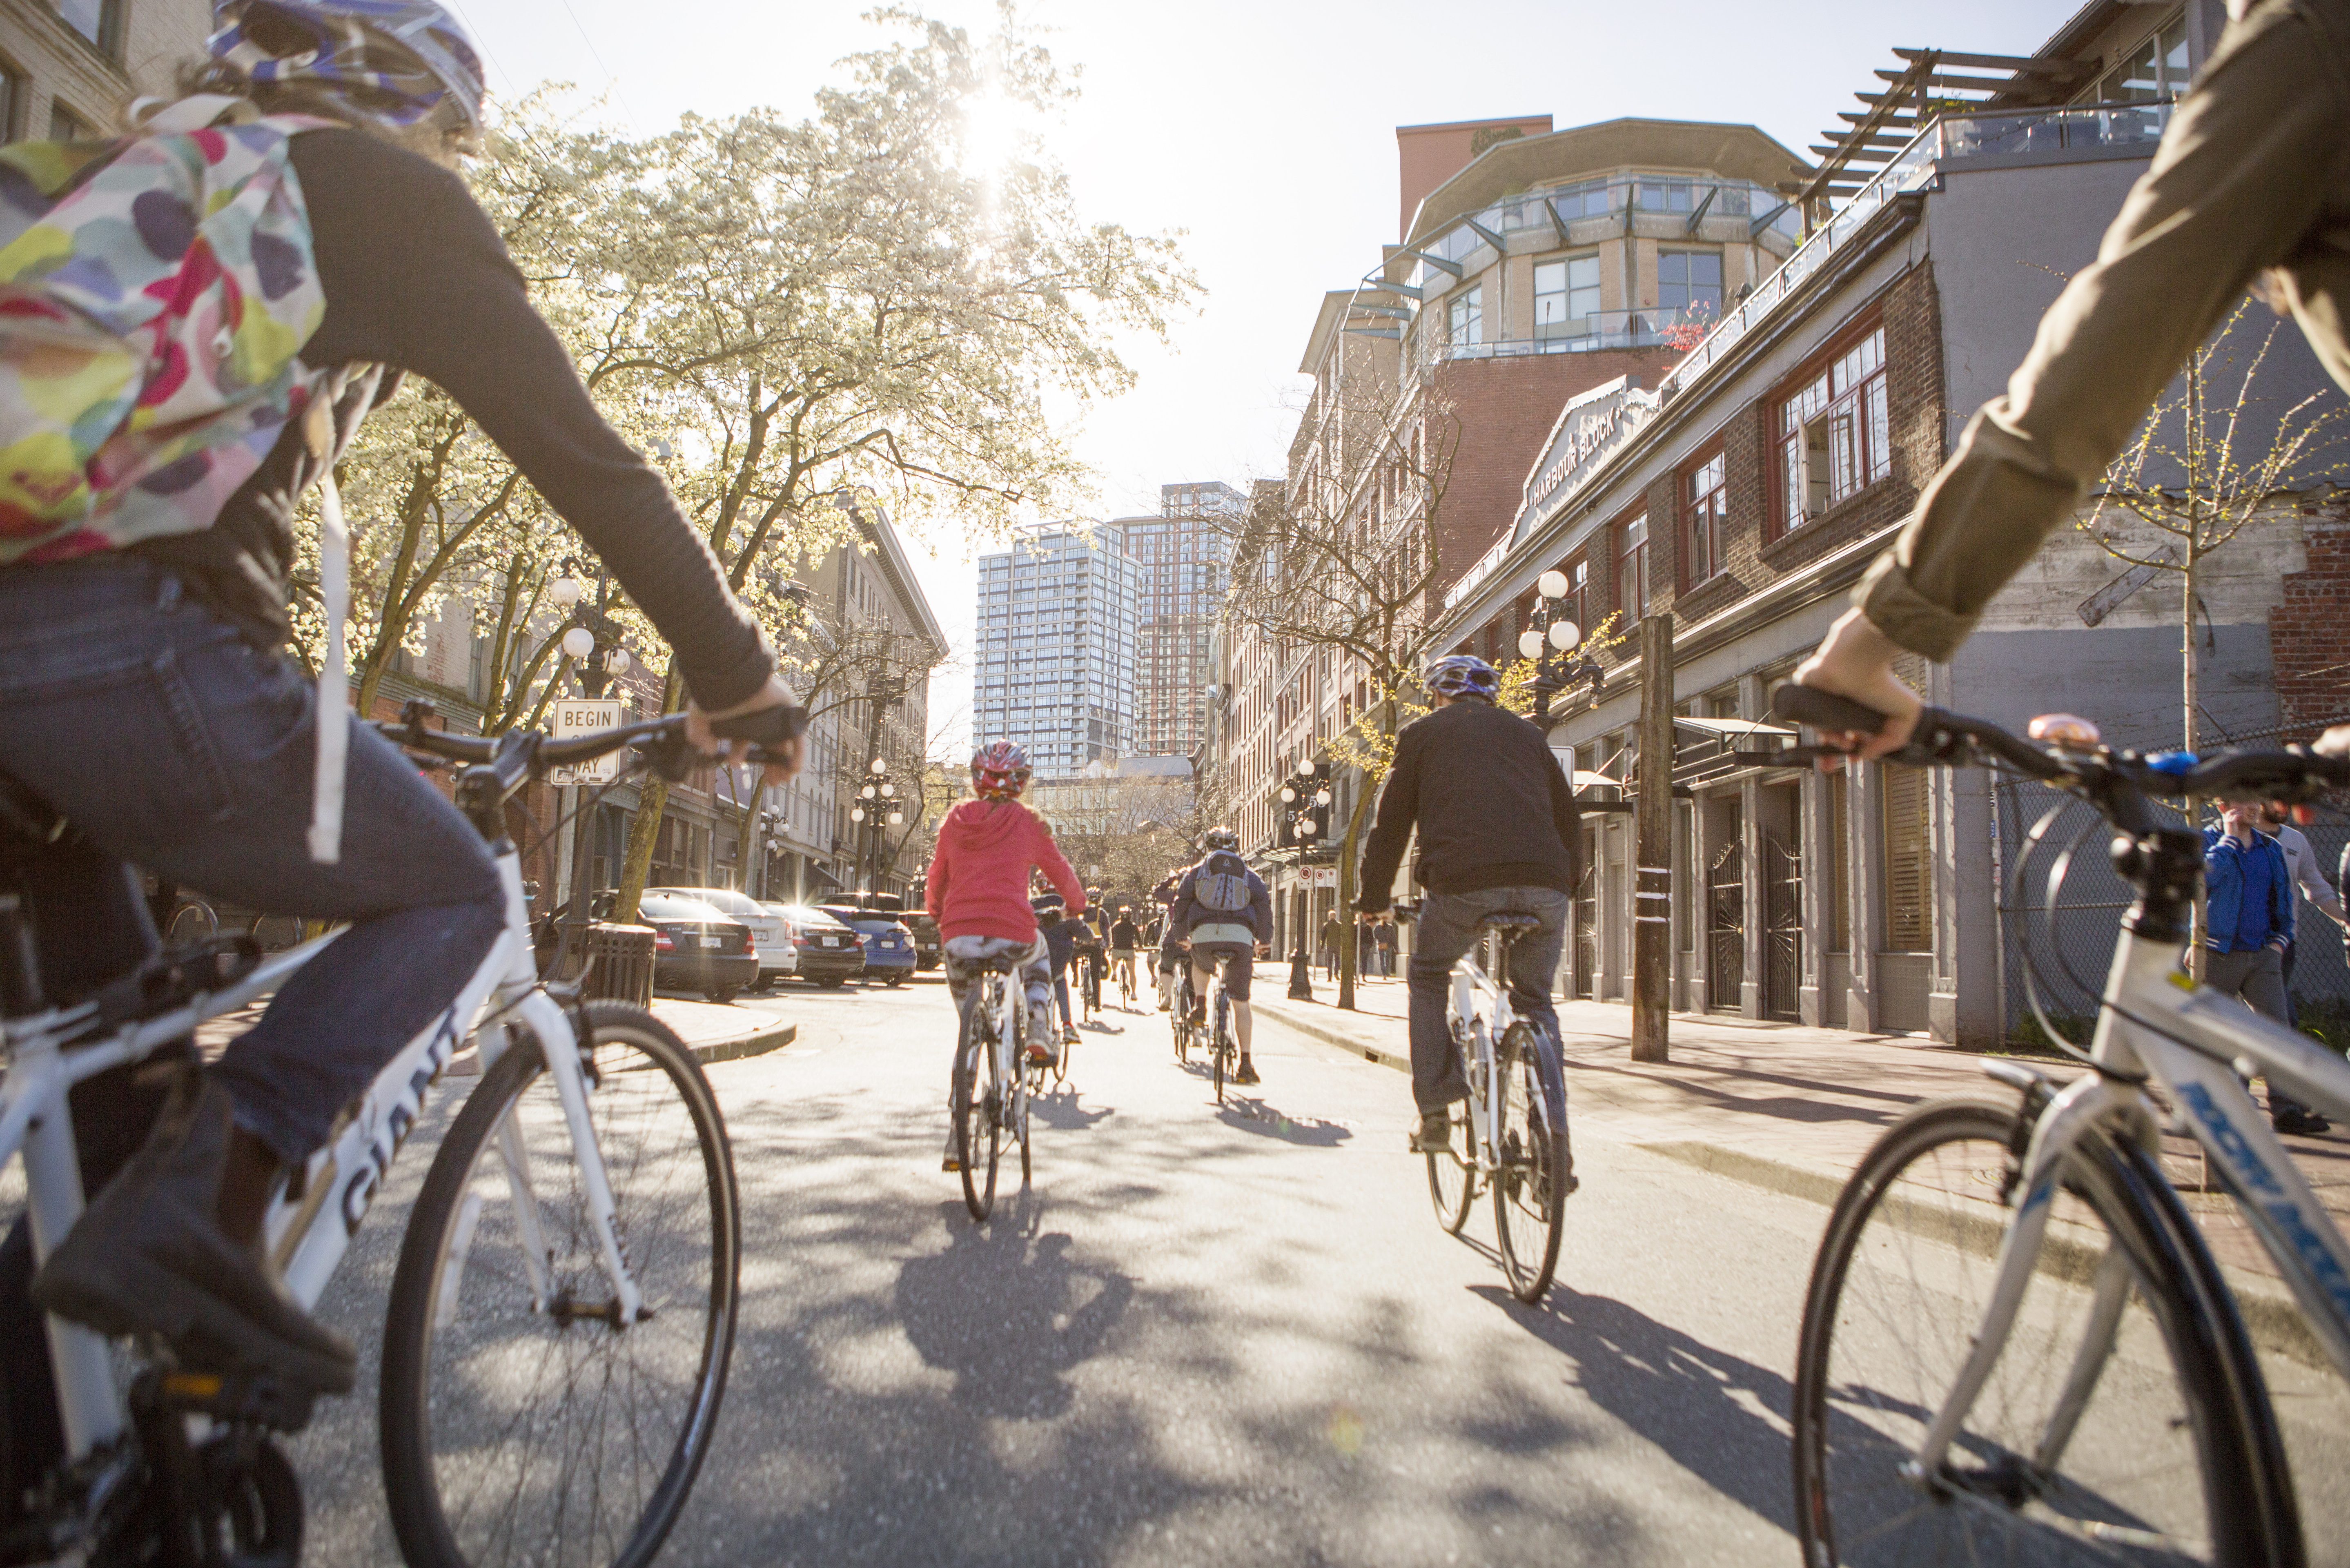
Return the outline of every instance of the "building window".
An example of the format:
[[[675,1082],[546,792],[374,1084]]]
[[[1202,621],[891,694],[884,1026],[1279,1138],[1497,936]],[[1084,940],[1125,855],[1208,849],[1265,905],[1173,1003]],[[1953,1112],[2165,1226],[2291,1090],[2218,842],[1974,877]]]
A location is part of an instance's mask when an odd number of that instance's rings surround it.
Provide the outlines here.
[[[1885,951],[1922,952],[1931,950],[1932,868],[1929,850],[1929,774],[1923,769],[1880,765],[1877,771],[1882,815],[1881,828],[1886,885]]]
[[[67,24],[111,58],[120,58],[121,49],[123,0],[51,0],[57,13]]]
[[[1471,288],[1452,298],[1448,305],[1449,343],[1455,348],[1475,346],[1482,341],[1482,286]]]
[[[2126,53],[2116,57],[2114,67],[2082,96],[2085,101],[2106,103],[2168,101],[2178,98],[2189,84],[2190,76],[2184,12],[2175,14]]]
[[[1586,336],[1591,329],[1591,319],[1600,309],[1599,259],[1596,254],[1539,263],[1534,268],[1535,335],[1539,340]]]
[[[1726,531],[1726,456],[1719,452],[1686,477],[1683,516],[1681,575],[1684,587],[1706,582],[1723,569],[1723,536]]]
[[[1591,627],[1587,616],[1590,571],[1588,558],[1578,558],[1563,567],[1568,585],[1567,591],[1554,613],[1554,619],[1563,618],[1586,634]]]
[[[15,140],[20,137],[26,90],[26,78],[11,65],[0,60],[0,140]]]
[[[1782,476],[1781,520],[1783,533],[1818,516],[1890,472],[1889,406],[1884,361],[1884,331],[1880,326],[1837,356],[1827,368],[1780,405],[1777,425]]]
[[[1722,259],[1719,251],[1659,251],[1658,303],[1660,309],[1686,311],[1701,306],[1706,315],[1719,317],[1722,301]]]
[[[1646,615],[1646,585],[1648,578],[1647,543],[1648,519],[1644,514],[1621,526],[1617,564],[1617,607],[1620,613],[1619,630],[1628,629]]]
[[[47,140],[58,142],[78,141],[88,138],[89,133],[79,119],[65,105],[52,101]]]

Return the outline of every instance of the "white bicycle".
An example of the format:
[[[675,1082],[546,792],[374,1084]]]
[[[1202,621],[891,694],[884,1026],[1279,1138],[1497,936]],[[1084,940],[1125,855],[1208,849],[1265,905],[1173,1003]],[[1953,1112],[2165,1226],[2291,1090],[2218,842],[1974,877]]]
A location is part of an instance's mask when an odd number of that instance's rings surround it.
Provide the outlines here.
[[[978,961],[978,971],[960,1009],[959,1042],[950,1092],[960,1173],[968,1212],[979,1223],[989,1220],[994,1199],[1002,1140],[1007,1132],[1019,1144],[1023,1190],[1031,1181],[1032,1102],[1043,1093],[1045,1065],[1027,1056],[1024,1036],[1029,1018],[1019,950]]]
[[[679,715],[558,743],[534,731],[481,739],[427,730],[425,705],[412,703],[403,724],[378,726],[399,743],[463,763],[455,799],[493,847],[506,893],[506,930],[448,1010],[398,1054],[270,1204],[265,1238],[303,1309],[314,1308],[452,1058],[472,1041],[483,1075],[445,1133],[409,1220],[390,1291],[381,1356],[380,1447],[390,1514],[404,1559],[421,1568],[507,1563],[637,1565],[651,1561],[680,1515],[713,1434],[736,1324],[740,1239],[734,1170],[720,1109],[691,1051],[646,1010],[544,986],[535,967],[517,853],[504,826],[504,803],[542,769],[635,745],[678,774],[693,763]],[[290,1465],[270,1438],[305,1423],[310,1402],[265,1377],[204,1376],[53,1317],[46,1320],[68,1458],[40,1486],[30,1519],[0,1547],[0,1562],[293,1564],[300,1555],[301,1499]],[[0,815],[1,1161],[23,1155],[35,1257],[44,1260],[78,1218],[85,1200],[67,1092],[104,1071],[138,1063],[285,981],[336,937],[332,933],[265,959],[244,936],[165,951],[70,1006],[48,1002],[25,888],[57,882],[8,875],[73,844],[66,824],[44,823],[27,837],[24,802]],[[74,865],[108,868],[136,897],[130,869],[87,850]]]
[[[2350,1376],[2350,1251],[2241,1082],[2251,1075],[2339,1116],[2350,1116],[2350,1066],[2305,1037],[2189,980],[2179,965],[2204,866],[2201,835],[2153,804],[2162,795],[2300,800],[2350,784],[2350,764],[2298,750],[2144,757],[2106,749],[2082,721],[2034,722],[2030,741],[1986,722],[1929,710],[1897,763],[2005,766],[2079,795],[2111,823],[2113,866],[2133,889],[2083,1075],[2062,1085],[2012,1060],[1986,1064],[2017,1098],[1949,1098],[1915,1108],[1864,1159],[1835,1207],[1810,1282],[1794,1390],[1794,1460],[1798,1530],[1806,1563],[2197,1563],[2290,1568],[2305,1561],[2293,1480],[2263,1377],[2230,1287],[2158,1161],[2160,1131],[2189,1132],[2285,1280],[2317,1340]],[[1882,717],[1813,690],[1781,687],[1776,712],[1827,730],[1875,732]]]

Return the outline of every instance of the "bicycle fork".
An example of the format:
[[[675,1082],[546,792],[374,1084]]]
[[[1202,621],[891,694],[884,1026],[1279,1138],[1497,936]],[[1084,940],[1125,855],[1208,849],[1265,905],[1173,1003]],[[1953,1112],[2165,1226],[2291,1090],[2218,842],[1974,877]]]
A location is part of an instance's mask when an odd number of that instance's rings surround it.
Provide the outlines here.
[[[632,1324],[647,1315],[642,1293],[631,1272],[618,1231],[617,1207],[590,1115],[579,1044],[567,1017],[542,991],[525,999],[517,1008],[540,1041],[567,1041],[569,1047],[547,1051],[546,1064],[564,1114],[603,1269],[614,1291],[617,1322]],[[511,1106],[502,1119],[495,1142],[507,1174],[536,1308],[544,1312],[552,1303],[552,1282],[546,1271],[547,1252],[519,1130]]]

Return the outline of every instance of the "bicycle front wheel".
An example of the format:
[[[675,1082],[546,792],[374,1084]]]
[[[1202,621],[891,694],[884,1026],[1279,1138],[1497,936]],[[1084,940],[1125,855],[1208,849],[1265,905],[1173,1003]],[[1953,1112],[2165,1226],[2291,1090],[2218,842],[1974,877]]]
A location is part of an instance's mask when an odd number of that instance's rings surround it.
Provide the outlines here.
[[[651,1562],[681,1513],[714,1431],[737,1321],[740,1230],[734,1170],[720,1110],[696,1058],[668,1027],[633,1003],[590,1002],[588,1114],[615,1201],[618,1237],[648,1312],[635,1323],[619,1324],[572,1137],[538,1042],[520,1034],[466,1100],[431,1166],[400,1249],[385,1329],[380,1423],[389,1513],[405,1561],[415,1568],[476,1568],[494,1563],[638,1565]]]
[[[967,1210],[976,1222],[989,1219],[995,1189],[1001,1135],[990,1054],[993,1048],[983,1028],[983,987],[972,987],[962,1010],[962,1025],[950,1099],[956,1132],[961,1179]]]
[[[1998,1251],[2012,1215],[2005,1191],[2019,1115],[2013,1107],[1969,1099],[1931,1103],[1908,1113],[1868,1153],[1837,1200],[1814,1265],[1802,1330],[1793,1426],[1797,1525],[1807,1563],[1966,1563],[2299,1564],[2303,1558],[2292,1490],[2257,1363],[2184,1212],[2155,1196],[2162,1179],[2147,1157],[2102,1141],[2085,1143],[2064,1169],[2043,1253],[2006,1343],[1936,1475],[1917,1475],[1916,1454],[1970,1353],[1993,1291]]]
[[[1426,1155],[1430,1198],[1440,1225],[1449,1233],[1457,1235],[1466,1221],[1474,1196],[1473,1168],[1468,1161],[1473,1157],[1474,1135],[1466,1101],[1457,1101],[1449,1108],[1451,1134],[1449,1148],[1440,1152],[1431,1151]]]
[[[1221,1106],[1224,1101],[1227,1077],[1228,1032],[1230,1026],[1225,998],[1219,996],[1211,1024],[1211,1049],[1216,1102]]]
[[[1492,1190],[1499,1250],[1513,1294],[1530,1305],[1544,1297],[1555,1272],[1564,1229],[1564,1201],[1571,1170],[1565,1119],[1564,1086],[1557,1056],[1547,1037],[1525,1023],[1516,1023],[1505,1032],[1495,1051],[1499,1112]]]

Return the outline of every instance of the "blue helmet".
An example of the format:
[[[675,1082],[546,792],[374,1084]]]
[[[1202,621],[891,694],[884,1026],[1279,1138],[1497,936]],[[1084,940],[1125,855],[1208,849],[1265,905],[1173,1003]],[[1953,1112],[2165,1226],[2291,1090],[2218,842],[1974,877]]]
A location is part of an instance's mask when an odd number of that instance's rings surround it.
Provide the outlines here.
[[[215,0],[210,53],[258,83],[299,83],[317,88],[363,117],[411,126],[440,114],[452,130],[480,130],[484,77],[478,55],[461,26],[435,0]]]
[[[1430,691],[1454,699],[1468,697],[1491,701],[1497,696],[1501,684],[1500,673],[1485,660],[1473,655],[1453,655],[1436,660],[1429,666],[1423,680]]]

